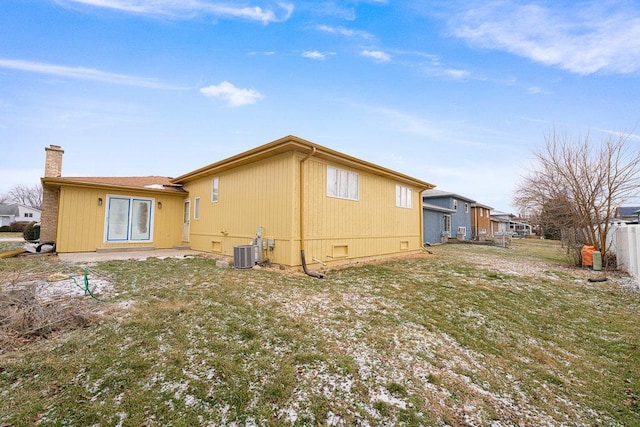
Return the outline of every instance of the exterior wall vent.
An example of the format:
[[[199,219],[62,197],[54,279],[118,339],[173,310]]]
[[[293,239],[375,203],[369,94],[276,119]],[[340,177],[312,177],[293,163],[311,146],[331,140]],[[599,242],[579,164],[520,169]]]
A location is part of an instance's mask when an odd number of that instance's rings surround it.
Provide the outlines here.
[[[234,268],[241,269],[248,269],[252,268],[255,264],[254,256],[255,252],[255,245],[243,245],[239,246],[234,246]]]

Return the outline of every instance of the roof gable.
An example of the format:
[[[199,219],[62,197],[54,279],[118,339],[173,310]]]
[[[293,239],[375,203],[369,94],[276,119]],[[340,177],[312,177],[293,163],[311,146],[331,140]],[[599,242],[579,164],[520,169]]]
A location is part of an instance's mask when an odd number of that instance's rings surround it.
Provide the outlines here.
[[[180,176],[172,180],[173,183],[182,184],[206,176],[216,174],[221,172],[287,152],[297,151],[306,155],[311,153],[313,157],[320,158],[358,170],[389,178],[418,187],[422,190],[433,188],[434,185],[366,161],[345,154],[295,136],[290,135],[263,145],[228,158],[205,166]]]

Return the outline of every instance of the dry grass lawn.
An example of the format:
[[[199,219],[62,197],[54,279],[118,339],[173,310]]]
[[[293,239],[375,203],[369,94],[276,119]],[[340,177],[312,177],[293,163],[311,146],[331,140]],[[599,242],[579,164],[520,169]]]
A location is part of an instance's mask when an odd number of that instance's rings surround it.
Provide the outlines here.
[[[110,282],[97,293],[99,298],[63,296],[77,300],[92,314],[85,323],[11,341],[0,352],[0,425],[103,425],[132,426],[197,425],[225,426],[356,425],[512,426],[539,425],[640,425],[640,295],[627,276],[609,272],[607,282],[589,283],[595,272],[568,267],[561,249],[554,242],[517,241],[512,249],[465,245],[447,245],[428,248],[432,254],[330,271],[324,280],[268,269],[250,271],[217,268],[210,258],[106,262],[89,266],[89,280]],[[81,278],[84,266],[67,265],[45,256],[0,260],[0,292],[21,287],[46,286],[52,276]]]

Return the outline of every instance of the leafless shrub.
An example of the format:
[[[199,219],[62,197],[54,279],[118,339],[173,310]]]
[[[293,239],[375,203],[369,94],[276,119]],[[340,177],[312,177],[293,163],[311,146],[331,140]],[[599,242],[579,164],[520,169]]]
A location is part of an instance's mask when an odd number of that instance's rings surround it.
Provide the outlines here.
[[[17,347],[21,344],[35,339],[46,338],[57,332],[85,327],[95,322],[99,318],[86,299],[75,297],[69,297],[54,299],[44,299],[40,297],[42,286],[46,286],[46,282],[42,284],[30,284],[17,288],[0,291],[0,352]]]
[[[575,252],[575,260],[580,261],[579,251],[582,245],[594,246],[601,252],[606,263],[611,260],[608,238],[615,209],[638,196],[640,187],[640,152],[633,134],[611,133],[598,143],[592,141],[589,135],[577,138],[553,131],[546,139],[546,145],[534,152],[534,165],[518,186],[514,203],[522,211],[535,214],[542,228],[553,238],[562,238],[569,251]]]

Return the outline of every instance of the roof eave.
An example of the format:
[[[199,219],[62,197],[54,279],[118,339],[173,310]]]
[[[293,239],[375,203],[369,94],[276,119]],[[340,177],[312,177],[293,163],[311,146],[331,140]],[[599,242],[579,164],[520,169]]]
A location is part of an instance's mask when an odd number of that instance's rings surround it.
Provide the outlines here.
[[[169,196],[179,196],[183,197],[189,193],[185,190],[181,189],[179,190],[175,189],[170,191],[163,189],[159,189],[146,187],[100,183],[90,182],[78,180],[72,180],[67,178],[43,177],[41,180],[43,186],[55,187],[58,188],[63,186],[74,187],[87,188],[102,189],[116,191],[121,191],[125,190],[132,191],[166,195]]]
[[[213,175],[229,169],[247,164],[278,154],[290,151],[302,150],[306,152],[315,149],[314,157],[322,158],[375,174],[392,178],[419,188],[419,191],[435,188],[435,185],[425,182],[383,167],[345,154],[292,135],[289,135],[253,149],[203,167],[175,178],[170,182],[177,183],[185,183],[209,175]]]
[[[454,213],[457,211],[455,210],[450,208],[442,207],[435,205],[424,203],[423,204],[423,209],[440,212],[447,213]]]

